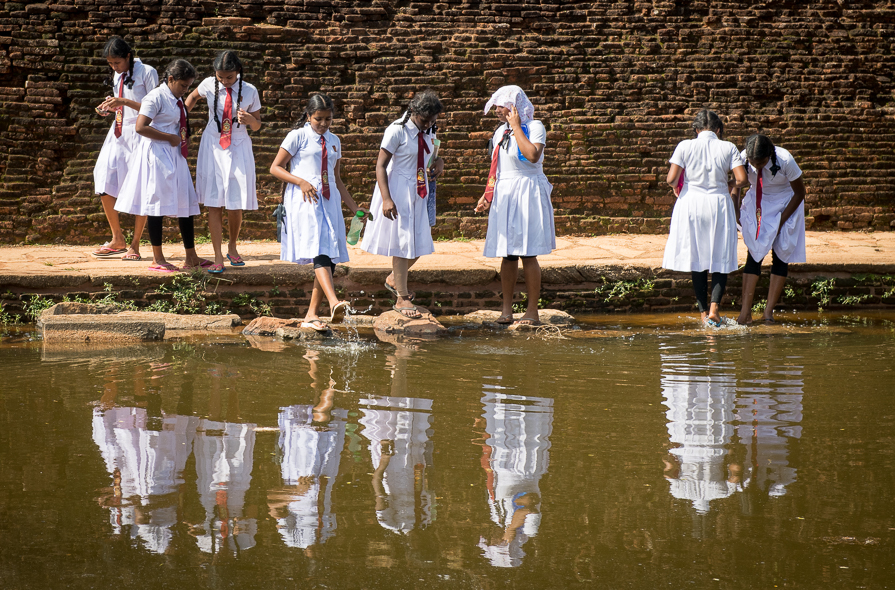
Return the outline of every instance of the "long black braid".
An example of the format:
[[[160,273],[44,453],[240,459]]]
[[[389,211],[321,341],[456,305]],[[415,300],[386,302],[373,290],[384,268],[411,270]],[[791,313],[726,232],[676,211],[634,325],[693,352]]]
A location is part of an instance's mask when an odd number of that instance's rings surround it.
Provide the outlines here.
[[[107,58],[112,57],[121,59],[127,58],[129,62],[129,68],[124,83],[131,90],[134,84],[133,74],[134,64],[134,51],[125,40],[120,37],[111,37],[104,46],[102,52],[102,57]],[[114,70],[111,75],[105,80],[105,83],[114,87]]]
[[[164,74],[160,79],[159,86],[167,83],[169,78],[173,78],[175,81],[188,80],[194,80],[197,76],[197,70],[187,61],[183,59],[173,59],[168,65],[165,70]],[[187,137],[191,137],[191,130],[189,120],[189,114],[184,107],[186,114],[186,125]]]
[[[213,62],[213,68],[215,72],[224,71],[235,71],[239,73],[239,83],[237,99],[234,108],[234,112],[231,112],[231,123],[237,119],[236,114],[241,103],[243,76],[243,66],[236,53],[230,50],[225,50],[218,54]],[[220,134],[222,130],[222,123],[218,114],[219,94],[219,81],[215,73],[215,87],[213,116],[218,128]],[[239,126],[238,121],[235,125]]]
[[[775,146],[770,138],[762,134],[754,134],[747,138],[745,148],[747,159],[754,161],[760,161],[769,158],[772,164],[770,168],[773,178],[781,168],[778,164]]]
[[[412,114],[417,114],[427,118],[437,115],[444,112],[444,107],[437,95],[432,89],[427,89],[423,91],[415,94],[406,108],[404,116],[401,120],[394,123],[402,126],[406,124]],[[433,125],[432,127],[423,131],[427,134],[434,133],[437,129],[437,125]]]

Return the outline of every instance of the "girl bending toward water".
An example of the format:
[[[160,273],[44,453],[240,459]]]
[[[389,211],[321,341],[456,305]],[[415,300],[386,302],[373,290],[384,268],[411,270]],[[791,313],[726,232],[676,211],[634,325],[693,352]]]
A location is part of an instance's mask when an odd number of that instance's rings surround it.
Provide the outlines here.
[[[489,211],[484,257],[501,257],[502,312],[496,323],[507,324],[513,323],[512,305],[518,270],[518,260],[522,259],[527,295],[527,309],[516,324],[539,325],[538,305],[541,283],[541,270],[536,256],[550,253],[556,247],[553,211],[551,199],[552,187],[543,172],[544,150],[546,142],[546,129],[540,121],[533,120],[534,108],[524,91],[517,86],[506,86],[497,90],[485,106],[485,114],[494,106],[501,124],[495,132],[491,144],[491,168],[485,193],[478,202],[476,212]]]
[[[735,145],[723,140],[723,123],[714,112],[704,109],[696,117],[692,125],[696,138],[679,143],[670,160],[670,168],[666,179],[678,198],[673,211],[669,238],[666,245],[662,267],[675,271],[690,272],[700,314],[703,322],[715,327],[721,326],[719,307],[726,287],[727,275],[737,268],[737,234],[735,209],[730,190],[748,186],[748,180],[740,154]],[[712,275],[711,305],[707,303],[709,271]],[[731,171],[736,180],[727,182]]]
[[[114,120],[101,149],[94,171],[95,193],[100,195],[103,208],[112,233],[112,239],[91,254],[97,258],[115,258],[121,255],[122,260],[141,261],[140,242],[147,218],[142,216],[135,217],[135,229],[129,250],[120,226],[118,213],[114,208],[128,170],[128,159],[138,143],[139,138],[135,130],[135,123],[144,97],[158,85],[158,75],[155,69],[134,57],[134,51],[121,37],[113,37],[104,46],[102,55],[114,72],[108,82],[112,85],[113,95],[105,99],[96,109],[97,113],[103,116],[114,114]]]
[[[213,62],[215,75],[202,81],[185,101],[187,110],[191,111],[201,97],[208,103],[209,120],[201,139],[198,156],[196,186],[199,202],[208,208],[208,225],[215,254],[215,264],[207,269],[210,274],[224,273],[224,257],[222,251],[222,232],[223,210],[228,209],[229,235],[227,258],[232,266],[245,266],[237,248],[237,241],[241,227],[243,210],[257,210],[255,163],[252,148],[252,142],[247,130],[258,131],[261,125],[259,93],[255,87],[244,80],[242,64],[234,51],[222,51]]]
[[[135,127],[137,134],[141,136],[133,156],[132,163],[115,208],[120,212],[148,216],[148,227],[153,253],[153,264],[148,268],[158,272],[176,272],[181,269],[167,262],[162,251],[163,217],[177,217],[186,255],[186,269],[196,269],[211,266],[211,262],[198,257],[195,251],[193,215],[199,214],[198,202],[187,160],[189,135],[188,115],[182,99],[196,78],[196,70],[189,62],[177,58],[166,67],[162,84],[143,99]]]
[[[770,285],[762,321],[773,323],[773,310],[783,291],[789,263],[806,263],[804,201],[806,191],[802,178],[802,172],[790,152],[773,144],[765,135],[755,134],[748,138],[741,157],[748,162],[747,172],[751,187],[745,196],[740,207],[740,220],[744,242],[748,249],[747,261],[744,270],[741,311],[738,320],[739,324],[748,325],[752,323],[751,309],[755,290],[761,271],[761,262],[770,250],[772,254]],[[735,189],[734,197],[739,198],[739,189]]]
[[[392,257],[392,273],[386,278],[385,287],[395,295],[396,303],[393,309],[410,318],[418,318],[422,315],[411,302],[413,297],[407,289],[408,270],[421,256],[434,252],[426,201],[428,178],[437,178],[444,170],[444,159],[437,158],[432,170],[425,169],[428,155],[432,153],[437,117],[445,109],[433,90],[426,90],[415,95],[403,117],[390,125],[384,133],[376,166],[376,184],[370,210],[376,212],[376,217],[367,224],[361,248],[370,253]]]
[[[326,94],[315,94],[310,99],[299,121],[283,142],[270,169],[273,175],[287,184],[284,199],[286,214],[281,244],[281,259],[302,264],[314,263],[315,279],[309,309],[301,326],[323,331],[329,329],[317,314],[324,295],[329,303],[332,322],[340,321],[348,309],[348,302],[338,300],[333,284],[333,275],[336,263],[349,261],[342,207],[343,201],[354,215],[359,209],[340,177],[341,149],[340,139],[329,131],[335,112],[333,101]]]

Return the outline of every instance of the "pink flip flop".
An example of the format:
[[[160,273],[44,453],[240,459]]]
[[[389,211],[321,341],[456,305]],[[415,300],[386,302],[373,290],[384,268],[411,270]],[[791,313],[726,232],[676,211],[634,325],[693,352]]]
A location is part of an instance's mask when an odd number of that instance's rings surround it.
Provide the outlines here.
[[[164,264],[153,264],[148,267],[150,271],[165,273],[173,273],[180,272],[181,269],[169,263]]]

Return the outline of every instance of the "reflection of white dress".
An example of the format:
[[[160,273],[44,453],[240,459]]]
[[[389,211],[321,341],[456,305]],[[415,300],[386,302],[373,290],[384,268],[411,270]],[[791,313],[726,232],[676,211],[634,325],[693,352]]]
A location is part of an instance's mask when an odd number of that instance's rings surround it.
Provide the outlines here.
[[[802,401],[802,378],[783,381],[775,380],[775,385],[785,385],[773,389],[758,387],[745,388],[747,395],[740,394],[736,406],[737,433],[747,452],[744,466],[743,487],[754,485],[772,497],[784,496],[786,492],[786,486],[796,481],[796,469],[788,464],[788,441],[801,437]],[[800,377],[800,367],[790,373]]]
[[[286,545],[303,549],[315,544],[325,542],[334,535],[337,526],[336,517],[332,512],[331,495],[339,469],[340,458],[344,443],[347,412],[343,410],[332,410],[333,419],[326,425],[318,427],[312,424],[313,407],[309,405],[297,405],[281,409],[279,416],[280,436],[278,446],[282,453],[281,472],[285,485],[298,485],[301,478],[310,476],[314,480],[306,493],[293,499],[288,506],[289,516],[277,519],[277,527]],[[320,477],[326,477],[326,486],[321,490]]]
[[[710,500],[728,497],[739,489],[738,485],[727,481],[725,459],[734,429],[732,423],[736,382],[733,376],[724,374],[715,367],[709,375],[694,375],[687,358],[663,354],[662,385],[667,411],[669,439],[680,446],[669,451],[680,460],[680,476],[676,479],[669,479],[672,494],[675,498],[691,500],[696,511],[701,514],[708,512]]]
[[[539,480],[546,473],[549,463],[549,452],[553,418],[553,400],[548,398],[488,393],[482,399],[486,428],[489,437],[485,444],[492,450],[489,461],[494,480],[488,482],[489,505],[493,522],[505,530],[510,525],[514,513],[518,508],[515,501],[526,494],[532,493],[540,495]],[[507,545],[489,546],[484,538],[478,543],[485,557],[496,567],[519,567],[525,554],[521,547],[529,538],[537,534],[541,519],[540,511],[528,515],[512,542]]]
[[[216,553],[224,548],[235,553],[253,547],[255,543],[254,537],[257,531],[257,520],[243,518],[245,495],[250,486],[255,438],[254,425],[218,422],[204,419],[200,422],[194,445],[197,474],[197,484],[200,500],[206,511],[206,519],[203,526],[205,532],[197,538],[199,547],[203,552]]]
[[[394,441],[394,452],[383,475],[383,485],[387,498],[388,507],[377,512],[377,519],[383,527],[396,532],[407,533],[417,526],[424,528],[432,521],[432,496],[422,485],[425,480],[425,469],[431,462],[431,452],[429,440],[432,400],[415,398],[375,396],[371,399],[358,400],[363,416],[359,421],[364,427],[362,433],[370,442],[370,449],[374,468],[378,468],[382,458],[380,441]]]
[[[155,553],[164,553],[172,538],[171,527],[177,523],[175,506],[152,508],[152,497],[174,493],[183,482],[183,470],[191,450],[197,419],[184,416],[163,416],[160,430],[147,430],[149,418],[145,408],[116,407],[106,410],[95,409],[93,416],[93,437],[101,453],[110,476],[118,469],[121,479],[121,506],[112,506],[110,518],[114,534],[122,534],[124,527],[129,526],[131,537],[142,539],[147,549]],[[137,524],[136,511],[140,507],[148,512],[149,522]]]

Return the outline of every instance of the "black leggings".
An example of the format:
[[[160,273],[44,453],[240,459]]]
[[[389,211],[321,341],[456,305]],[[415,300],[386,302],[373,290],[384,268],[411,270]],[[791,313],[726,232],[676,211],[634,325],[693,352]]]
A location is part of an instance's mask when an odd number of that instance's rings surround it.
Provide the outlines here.
[[[778,256],[774,250],[772,250],[772,261],[771,274],[783,277],[788,277],[788,263],[782,261]],[[744,269],[744,274],[761,275],[761,261],[755,261],[750,252],[748,253]]]
[[[506,261],[509,262],[516,262],[521,258],[523,261],[528,259],[535,258],[537,257],[535,256],[522,256],[510,255],[502,258]]]
[[[698,307],[700,312],[709,312],[709,307],[707,303],[708,285],[708,271],[691,271],[691,278],[697,301]],[[726,289],[726,284],[728,275],[726,273],[712,272],[712,287],[711,302],[720,304]]]
[[[315,270],[319,268],[330,268],[331,272],[334,274],[336,266],[332,261],[330,257],[326,255],[318,255],[312,259],[313,263],[313,267]]]
[[[188,217],[178,217],[178,223],[183,243],[185,249],[193,249],[195,246],[194,225],[193,216]],[[159,247],[162,245],[163,225],[163,216],[149,216],[146,224],[150,239],[150,244],[155,247]]]

